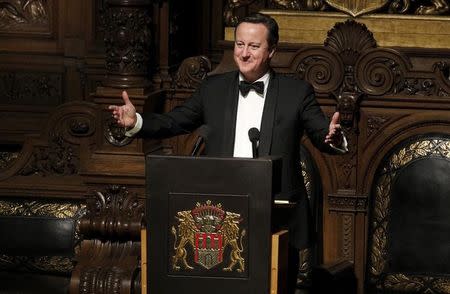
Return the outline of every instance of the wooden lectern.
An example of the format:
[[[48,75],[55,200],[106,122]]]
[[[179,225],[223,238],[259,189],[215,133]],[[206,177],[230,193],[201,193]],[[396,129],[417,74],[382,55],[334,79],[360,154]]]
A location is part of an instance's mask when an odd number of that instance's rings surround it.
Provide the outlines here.
[[[275,293],[282,292],[285,271],[278,270],[278,266],[287,262],[278,259],[280,255],[286,257],[286,249],[272,254],[272,249],[277,251],[280,246],[287,246],[287,234],[278,232],[272,236],[271,225],[271,216],[273,197],[280,189],[281,159],[277,158],[244,159],[236,158],[189,157],[171,156],[156,156],[150,155],[146,158],[147,196],[147,223],[146,246],[142,256],[144,264],[143,271],[143,287],[149,294],[198,293],[234,294]],[[272,246],[272,239],[276,242]]]

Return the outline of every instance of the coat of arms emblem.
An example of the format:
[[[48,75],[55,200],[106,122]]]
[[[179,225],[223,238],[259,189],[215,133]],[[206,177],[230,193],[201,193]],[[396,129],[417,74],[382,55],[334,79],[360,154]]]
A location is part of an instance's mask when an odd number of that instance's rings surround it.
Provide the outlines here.
[[[354,17],[355,17],[371,12],[375,11],[387,5],[391,1],[387,0],[330,0],[325,0],[329,5]]]
[[[195,269],[188,262],[188,253],[193,254],[193,259],[195,263],[208,270],[213,268],[222,263],[224,258],[224,250],[230,247],[230,252],[229,257],[230,261],[228,266],[221,269],[224,271],[232,271],[243,272],[245,269],[245,260],[242,256],[243,248],[243,239],[246,233],[245,229],[242,230],[238,227],[242,220],[240,214],[222,210],[222,204],[213,205],[211,201],[207,200],[205,204],[197,203],[195,208],[191,210],[179,211],[175,217],[178,222],[177,228],[172,226],[171,231],[174,237],[174,253],[172,257],[172,270],[178,270],[182,269],[189,270]],[[189,251],[189,247],[193,250]]]

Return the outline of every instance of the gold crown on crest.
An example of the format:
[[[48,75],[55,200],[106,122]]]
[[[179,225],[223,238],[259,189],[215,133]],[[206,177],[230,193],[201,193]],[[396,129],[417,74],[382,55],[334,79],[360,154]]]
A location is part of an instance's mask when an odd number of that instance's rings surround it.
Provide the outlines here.
[[[225,212],[222,208],[222,205],[219,203],[215,205],[212,204],[211,200],[207,200],[204,204],[197,202],[196,207],[191,212],[195,222],[198,229],[204,232],[215,232],[221,228],[225,216]]]

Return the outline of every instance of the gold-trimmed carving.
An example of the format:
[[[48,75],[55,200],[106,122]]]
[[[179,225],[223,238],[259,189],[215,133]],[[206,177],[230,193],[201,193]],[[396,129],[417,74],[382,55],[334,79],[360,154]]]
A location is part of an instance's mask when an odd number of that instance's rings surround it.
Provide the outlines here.
[[[311,282],[310,279],[311,279],[312,263],[311,248],[306,248],[299,251],[299,268],[297,278],[297,284],[302,285],[307,285]]]
[[[386,273],[386,266],[388,263],[387,254],[388,234],[387,234],[390,210],[390,198],[392,186],[398,171],[404,166],[417,159],[432,156],[436,156],[450,159],[450,139],[438,139],[426,138],[424,139],[418,139],[394,153],[388,158],[385,165],[380,169],[379,176],[375,184],[374,191],[374,197],[373,216],[371,221],[372,233],[372,241],[369,247],[369,281],[379,289],[396,290],[403,290],[407,289],[419,293],[448,293],[450,283],[450,279],[438,277],[415,275],[409,275],[405,273]],[[448,292],[442,292],[443,289]]]
[[[0,216],[39,216],[52,217],[62,219],[72,219],[76,221],[74,236],[74,249],[76,254],[79,250],[79,246],[81,239],[79,224],[79,220],[86,212],[86,205],[80,203],[59,201],[57,202],[37,200],[0,200]],[[12,256],[0,254],[0,268],[9,269],[24,269],[28,271],[54,272],[63,273],[70,273],[74,267],[74,263],[73,258],[65,256]]]
[[[389,0],[325,0],[328,4],[338,10],[346,13],[354,17],[381,9],[388,4]]]
[[[39,200],[15,201],[10,201],[0,200],[0,215],[5,216],[43,216],[59,218],[73,218],[77,219],[81,217],[85,212],[86,207],[84,204],[74,203],[54,202],[50,202]]]
[[[313,183],[312,182],[312,178],[310,172],[312,172],[308,170],[306,163],[304,160],[300,160],[302,161],[300,162],[302,175],[308,198],[311,199],[312,193],[312,187]]]

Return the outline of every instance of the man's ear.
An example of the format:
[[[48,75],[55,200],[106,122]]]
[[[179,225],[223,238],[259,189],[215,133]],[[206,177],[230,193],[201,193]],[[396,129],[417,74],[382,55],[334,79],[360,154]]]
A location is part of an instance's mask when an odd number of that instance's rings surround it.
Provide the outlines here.
[[[269,58],[272,58],[275,53],[276,49],[277,49],[276,46],[271,46],[273,47],[268,50],[270,50],[269,54]]]

